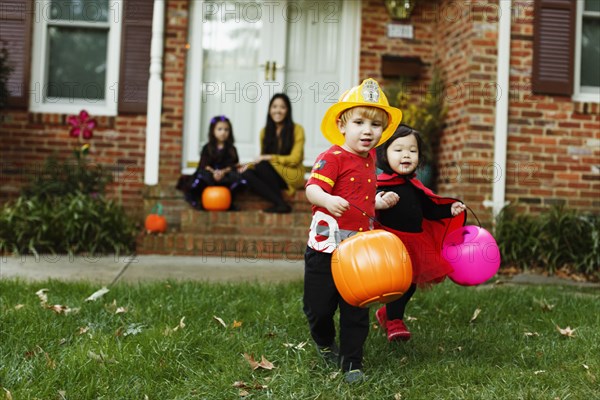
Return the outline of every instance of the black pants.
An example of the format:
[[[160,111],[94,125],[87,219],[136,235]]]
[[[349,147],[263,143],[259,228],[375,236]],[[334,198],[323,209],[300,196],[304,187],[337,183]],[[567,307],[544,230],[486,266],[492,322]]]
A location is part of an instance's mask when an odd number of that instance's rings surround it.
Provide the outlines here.
[[[386,311],[388,320],[398,319],[403,320],[406,306],[411,298],[414,294],[416,290],[416,284],[413,283],[409,288],[400,298],[396,300],[386,304]]]
[[[254,165],[254,168],[246,170],[242,175],[242,178],[246,181],[249,188],[254,192],[260,196],[271,202],[276,206],[282,206],[286,205],[285,201],[282,194],[282,190],[287,189],[287,184],[279,174],[268,161],[262,161]]]
[[[363,347],[369,332],[369,309],[351,306],[343,300],[334,284],[331,268],[331,254],[318,252],[308,247],[305,254],[304,299],[304,311],[309,323],[311,336],[318,346],[329,346],[335,341],[336,333],[334,322],[334,314],[339,306],[340,312],[340,355],[342,370],[362,369]]]

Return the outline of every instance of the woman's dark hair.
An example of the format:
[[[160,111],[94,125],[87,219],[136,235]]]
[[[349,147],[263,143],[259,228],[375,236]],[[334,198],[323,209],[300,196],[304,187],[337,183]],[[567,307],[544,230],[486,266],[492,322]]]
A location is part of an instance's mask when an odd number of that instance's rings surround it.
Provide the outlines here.
[[[420,133],[409,126],[404,124],[400,124],[391,137],[381,146],[377,147],[376,153],[377,157],[377,167],[387,174],[391,174],[395,173],[390,167],[387,155],[387,150],[391,144],[397,139],[401,137],[405,137],[411,135],[415,136],[419,153],[418,166],[419,167],[425,162],[423,150],[424,143]]]
[[[273,154],[286,155],[290,154],[294,140],[294,123],[292,117],[292,111],[290,99],[285,93],[276,93],[271,99],[269,103],[269,108],[267,114],[267,119],[264,138],[262,145],[262,154]],[[280,133],[280,140],[278,139],[276,125],[269,112],[272,105],[276,99],[282,99],[286,105],[287,109],[287,113],[283,122],[283,127]]]
[[[231,122],[225,115],[219,115],[221,116],[216,116],[211,119],[210,122],[208,137],[209,144],[208,149],[208,154],[211,159],[213,159],[216,157],[218,150],[217,145],[218,145],[216,136],[215,135],[215,129],[218,122],[226,122],[229,126],[229,135],[224,144],[224,148],[227,153],[233,158],[237,158],[237,153],[234,147],[234,138],[232,126]]]

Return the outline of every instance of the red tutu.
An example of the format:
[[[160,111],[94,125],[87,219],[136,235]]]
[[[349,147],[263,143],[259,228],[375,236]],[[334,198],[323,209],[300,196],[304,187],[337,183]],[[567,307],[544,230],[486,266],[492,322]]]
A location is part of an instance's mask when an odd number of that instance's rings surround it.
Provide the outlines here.
[[[410,233],[398,231],[384,226],[383,228],[399,237],[406,247],[411,259],[413,272],[413,284],[422,285],[432,284],[441,282],[449,273],[453,272],[453,267],[441,256],[441,243],[436,243],[436,241],[430,233],[426,231],[418,233]]]

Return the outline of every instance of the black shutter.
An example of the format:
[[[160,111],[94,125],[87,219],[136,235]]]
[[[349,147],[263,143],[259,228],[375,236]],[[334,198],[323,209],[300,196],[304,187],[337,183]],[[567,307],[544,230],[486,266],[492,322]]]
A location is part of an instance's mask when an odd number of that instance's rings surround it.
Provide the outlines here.
[[[147,105],[148,86],[152,29],[153,1],[149,0],[126,0],[124,3],[122,33],[121,60],[119,92],[119,103],[118,107],[119,113],[146,113]]]
[[[534,43],[532,81],[532,91],[537,94],[545,94],[570,96],[573,92],[574,56],[576,16],[576,1],[568,0],[535,0]]]
[[[31,30],[31,18],[33,5],[31,0],[2,0],[0,7],[0,47],[6,48],[8,52],[8,64],[12,69],[11,73],[8,78],[7,87],[9,94],[7,101],[8,106],[12,108],[27,108],[28,104],[29,81],[30,77]]]

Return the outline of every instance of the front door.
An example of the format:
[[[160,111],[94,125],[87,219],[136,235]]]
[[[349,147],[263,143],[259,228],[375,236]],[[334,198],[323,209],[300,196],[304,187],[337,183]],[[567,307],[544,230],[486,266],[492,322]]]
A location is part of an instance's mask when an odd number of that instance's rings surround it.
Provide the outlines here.
[[[360,2],[338,0],[325,2],[313,0],[291,1],[238,1],[191,1],[185,99],[183,172],[190,174],[198,163],[200,149],[207,141],[210,119],[217,115],[226,115],[232,122],[236,145],[242,162],[253,160],[259,153],[259,131],[265,126],[269,100],[274,93],[285,92],[291,98],[294,121],[304,126],[306,135],[305,165],[311,165],[317,155],[329,145],[320,133],[320,123],[325,110],[336,101],[343,90],[357,84],[360,28]]]

